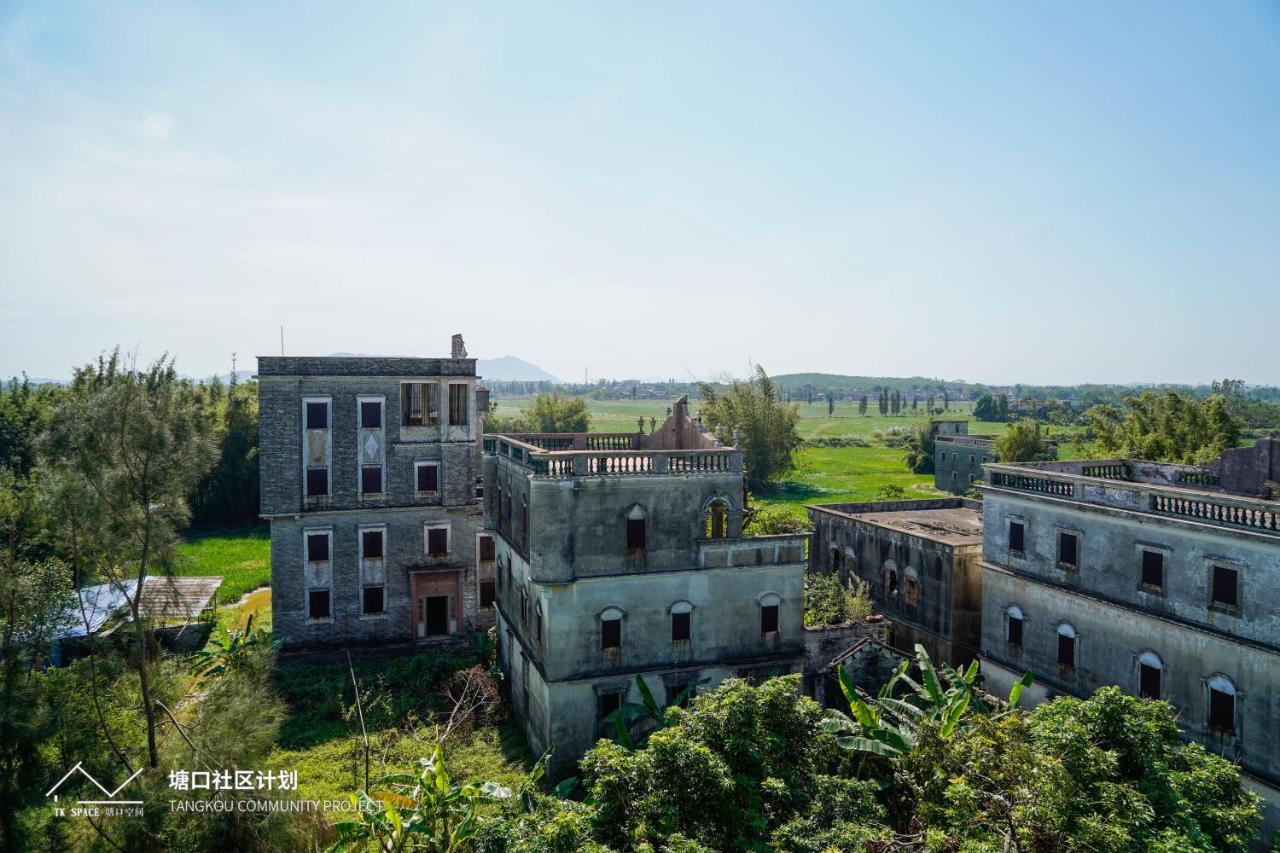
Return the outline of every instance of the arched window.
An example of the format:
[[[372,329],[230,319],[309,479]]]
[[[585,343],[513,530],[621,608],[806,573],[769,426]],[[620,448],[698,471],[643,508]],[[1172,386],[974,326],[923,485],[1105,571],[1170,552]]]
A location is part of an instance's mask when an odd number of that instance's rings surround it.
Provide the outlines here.
[[[671,639],[673,643],[688,643],[691,639],[691,615],[693,607],[688,601],[676,601],[670,608],[671,630]]]
[[[637,505],[631,508],[626,519],[626,548],[629,553],[644,552],[646,545],[646,520],[644,510]]]
[[[911,606],[918,606],[920,586],[918,574],[915,568],[908,565],[905,569],[905,603]]]
[[[1021,647],[1023,642],[1024,614],[1018,605],[1010,605],[1006,610],[1006,640],[1011,645]]]
[[[1139,696],[1143,698],[1156,699],[1161,698],[1161,680],[1163,668],[1163,663],[1159,655],[1152,651],[1148,650],[1139,655],[1138,661],[1139,677]]]
[[[1210,678],[1207,684],[1209,693],[1208,726],[1210,730],[1233,734],[1236,730],[1235,720],[1236,688],[1233,682],[1224,675],[1218,674]]]
[[[730,507],[728,501],[722,497],[716,497],[709,502],[704,510],[703,529],[704,538],[713,539],[726,538],[728,534],[729,511]]]
[[[779,614],[781,599],[776,593],[769,592],[759,596],[761,634],[766,637],[777,635],[779,631]]]
[[[1058,653],[1057,657],[1059,666],[1067,668],[1072,668],[1076,666],[1076,649],[1077,635],[1073,626],[1069,623],[1060,623],[1057,629],[1058,641]]]
[[[616,655],[621,646],[622,636],[621,628],[624,615],[623,611],[615,607],[609,607],[600,614],[600,648],[604,653]]]
[[[898,595],[899,583],[898,573],[896,563],[892,560],[888,560],[885,565],[885,581],[887,594],[894,596]]]

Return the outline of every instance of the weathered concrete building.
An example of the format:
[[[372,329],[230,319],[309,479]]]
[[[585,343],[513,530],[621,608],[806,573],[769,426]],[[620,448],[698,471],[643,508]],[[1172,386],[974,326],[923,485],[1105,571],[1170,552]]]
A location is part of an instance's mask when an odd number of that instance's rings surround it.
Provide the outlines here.
[[[483,390],[478,391],[474,365],[456,337],[453,358],[309,357],[260,357],[259,362],[261,509],[271,525],[273,631],[294,646],[435,640],[493,623],[493,539],[481,533],[482,511],[477,492],[479,418],[487,404]]]
[[[682,397],[667,422],[651,434],[627,433],[489,435],[484,437],[485,524],[496,540],[499,659],[515,709],[535,754],[554,744],[554,772],[567,772],[586,749],[613,729],[606,719],[625,702],[640,702],[634,677],[643,676],[658,701],[670,703],[699,681],[712,685],[731,675],[756,679],[803,670],[806,649],[803,618],[804,535],[743,537],[742,451],[719,444],[690,419]]]
[[[1177,709],[1186,735],[1240,764],[1252,785],[1269,799],[1268,825],[1280,828],[1280,577],[1280,503],[1269,492],[1268,482],[1280,481],[1280,441],[1262,439],[1255,447],[1230,450],[1210,466],[1198,467],[1125,460],[986,465],[982,578],[982,668],[990,687],[999,695],[1024,671],[1033,671],[1037,684],[1024,695],[1037,702],[1057,694],[1089,695],[1098,687],[1114,684],[1133,694],[1168,699]]]
[[[982,595],[980,568],[983,528],[982,503],[958,498],[815,505],[806,507],[814,528],[810,558],[811,570],[837,574],[849,586],[865,581],[876,611],[889,619],[891,626],[886,645],[908,651],[921,644],[933,659],[956,665],[966,664],[977,656],[981,629]]]
[[[983,477],[982,464],[996,461],[994,436],[968,435],[968,421],[964,419],[933,420],[931,424],[934,440],[935,489],[962,495]]]

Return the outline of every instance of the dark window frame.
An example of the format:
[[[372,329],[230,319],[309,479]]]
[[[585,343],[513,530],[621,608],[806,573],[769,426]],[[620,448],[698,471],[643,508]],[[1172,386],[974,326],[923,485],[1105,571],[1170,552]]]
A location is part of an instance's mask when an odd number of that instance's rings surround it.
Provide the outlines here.
[[[330,589],[317,587],[308,590],[308,602],[307,606],[308,620],[314,621],[328,619],[332,618],[332,594]],[[324,595],[324,611],[322,615],[315,615],[316,612],[317,596]]]
[[[479,583],[479,606],[482,608],[494,607],[497,596],[497,580],[496,579],[481,579]]]
[[[613,651],[621,648],[622,618],[600,619],[600,645],[601,651]]]
[[[1139,687],[1138,694],[1140,698],[1155,699],[1161,699],[1162,679],[1162,669],[1139,661]],[[1154,678],[1154,684],[1151,683]]]
[[[306,430],[329,430],[329,401],[307,400],[305,406],[304,422]]]
[[[426,552],[428,557],[447,557],[450,552],[450,528],[447,526],[433,526],[427,528],[426,539]],[[440,550],[434,546],[433,540],[437,540],[443,535],[444,549]]]
[[[1008,526],[1008,532],[1009,550],[1021,553],[1025,553],[1025,523],[1020,520],[1014,520],[1010,519]]]
[[[672,642],[687,642],[691,641],[691,612],[686,611],[682,612],[673,612],[671,615],[671,638]]]
[[[1141,553],[1140,578],[1141,585],[1145,588],[1163,590],[1164,586],[1164,572],[1165,556],[1163,552],[1151,549],[1142,549]]]
[[[375,615],[387,613],[386,606],[385,587],[382,585],[369,585],[362,588],[361,604],[362,606],[362,615]],[[377,609],[371,609],[370,604],[370,596],[376,594],[377,598]]]
[[[361,468],[361,496],[384,494],[385,488],[383,481],[383,469],[381,465],[363,465]],[[374,475],[376,475],[376,482],[370,482]]]
[[[626,549],[630,552],[641,552],[646,550],[647,544],[647,531],[646,519],[642,518],[636,519],[629,517],[626,521]]]
[[[760,620],[761,634],[766,635],[772,633],[778,633],[779,629],[779,618],[780,604],[770,604],[768,605],[761,605],[760,612]]]
[[[307,562],[327,562],[331,556],[331,537],[329,532],[308,532],[306,535],[306,554]],[[323,554],[316,557],[312,547],[312,541],[319,542],[323,542]]]
[[[305,485],[306,491],[306,497],[311,498],[329,497],[329,469],[325,468],[307,468]]]
[[[363,559],[380,559],[385,558],[385,529],[378,528],[361,530],[361,555]],[[370,543],[376,541],[376,547],[371,548]]]
[[[1234,735],[1236,731],[1235,719],[1236,715],[1236,695],[1209,686],[1209,701],[1207,725],[1210,730]]]
[[[1076,532],[1072,531],[1058,530],[1057,561],[1058,565],[1078,569],[1080,557],[1080,535]],[[1069,548],[1064,546],[1070,541]]]
[[[1070,668],[1076,668],[1077,642],[1077,637],[1071,636],[1058,632],[1057,657],[1057,662],[1059,667]]]
[[[1022,647],[1023,643],[1024,626],[1024,618],[1006,614],[1007,619],[1006,636],[1006,642],[1011,645]]]
[[[379,400],[359,400],[360,422],[361,429],[375,429],[379,430],[383,428],[383,403]],[[370,418],[371,413],[375,416]]]
[[[1240,594],[1240,582],[1241,574],[1238,568],[1216,564],[1212,566],[1210,582],[1210,598],[1211,606],[1215,609],[1233,612],[1239,610]],[[1223,598],[1222,595],[1229,592],[1229,598]]]

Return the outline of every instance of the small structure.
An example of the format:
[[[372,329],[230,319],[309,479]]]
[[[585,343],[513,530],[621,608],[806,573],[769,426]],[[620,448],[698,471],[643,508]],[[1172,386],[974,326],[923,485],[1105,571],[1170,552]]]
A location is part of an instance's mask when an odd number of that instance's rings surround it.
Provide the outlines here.
[[[978,656],[982,601],[980,570],[983,521],[982,503],[959,498],[815,505],[806,507],[815,529],[810,556],[810,571],[837,574],[847,586],[865,582],[876,610],[892,622],[887,644],[903,650],[921,644],[934,660],[960,666]]]
[[[216,592],[222,581],[222,577],[191,577],[149,576],[145,579],[138,615],[157,626],[153,632],[161,645],[170,650],[188,651],[201,647],[207,639],[216,610]],[[88,639],[113,637],[120,626],[132,619],[130,603],[137,588],[137,580],[130,580],[86,586],[73,593],[53,638],[49,658],[52,665],[59,666],[85,654]]]

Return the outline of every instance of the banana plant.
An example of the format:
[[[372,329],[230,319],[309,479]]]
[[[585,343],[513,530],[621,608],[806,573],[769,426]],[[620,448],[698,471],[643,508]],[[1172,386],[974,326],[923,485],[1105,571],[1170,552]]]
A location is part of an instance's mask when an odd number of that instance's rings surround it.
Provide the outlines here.
[[[277,652],[282,647],[282,639],[272,639],[267,629],[252,630],[254,615],[250,613],[242,629],[229,631],[227,641],[216,640],[213,648],[199,651],[192,656],[191,669],[194,674],[203,678],[220,674],[230,670],[243,669],[259,652]]]
[[[357,808],[356,819],[334,825],[338,837],[329,850],[366,849],[370,843],[385,853],[396,853],[408,849],[427,851],[431,853],[458,853],[469,848],[477,829],[477,805],[483,801],[507,799],[512,795],[510,790],[493,782],[475,782],[458,785],[447,771],[441,747],[437,744],[431,757],[420,760],[420,768],[417,774],[389,774],[378,780],[378,787],[371,796],[362,791],[350,797]],[[545,767],[545,755],[538,767]]]
[[[670,707],[683,704],[699,686],[708,683],[709,679],[702,679],[690,684],[680,691],[667,707],[658,704],[652,692],[642,676],[637,675],[634,680],[643,703],[624,703],[608,717],[615,729],[615,742],[629,750],[636,748],[631,733],[631,725],[637,720],[644,719],[653,724],[651,730],[664,728],[671,724],[672,718],[668,711]]]
[[[843,667],[838,669],[840,687],[850,707],[852,717],[836,711],[822,722],[823,731],[837,735],[837,743],[844,748],[894,758],[904,755],[916,742],[916,733],[921,722],[928,719],[936,723],[941,737],[952,738],[970,708],[980,713],[992,713],[975,689],[979,673],[979,662],[975,660],[963,670],[957,670],[945,664],[936,667],[925,649],[918,643],[915,647],[915,662],[920,674],[919,682],[908,675],[911,661],[903,660],[890,679],[882,686],[874,699],[864,700]],[[1029,671],[1012,686],[1007,705],[998,712],[998,716],[1014,712],[1022,692],[1033,680]],[[908,688],[898,699],[899,685]]]

